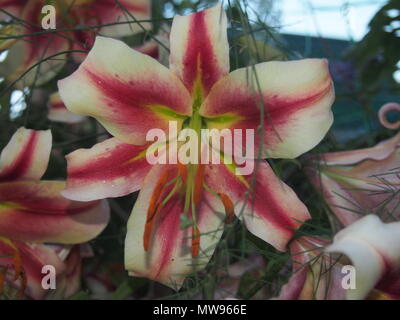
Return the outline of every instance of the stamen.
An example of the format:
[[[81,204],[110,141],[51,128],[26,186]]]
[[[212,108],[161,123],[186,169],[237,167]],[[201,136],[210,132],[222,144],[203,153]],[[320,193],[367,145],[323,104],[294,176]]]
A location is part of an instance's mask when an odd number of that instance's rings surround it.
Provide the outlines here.
[[[157,206],[155,212],[151,217],[146,220],[145,228],[143,236],[143,240],[144,250],[147,251],[148,251],[150,243],[151,237],[151,235],[153,228],[155,220],[155,217],[160,210],[162,206],[160,204],[158,205]]]
[[[194,190],[193,199],[195,205],[197,205],[199,202],[201,198],[203,188],[203,184],[204,172],[205,166],[203,165],[199,165],[199,167],[197,168],[195,180]]]
[[[192,245],[191,249],[192,257],[196,257],[199,255],[200,247],[200,233],[199,229],[197,225],[193,225],[192,228]]]
[[[183,182],[186,186],[187,178],[187,169],[186,165],[182,164],[183,163],[178,162],[178,168],[179,174],[182,179]]]
[[[164,202],[160,202],[159,199],[165,186],[166,186],[171,169],[167,169],[163,174],[157,183],[152,195],[147,213],[147,216],[145,225],[145,229],[143,235],[143,246],[145,251],[148,251],[150,244],[151,236],[154,224],[156,219],[155,218],[164,205]],[[174,187],[173,192],[177,189]],[[170,194],[166,199],[170,197]]]
[[[166,170],[160,178],[155,188],[151,197],[150,203],[147,214],[147,218],[146,220],[152,219],[152,217],[154,214],[156,210],[157,203],[161,194],[162,191],[168,179],[169,174],[170,170]]]
[[[218,193],[219,197],[220,197],[225,209],[226,215],[225,223],[230,223],[233,221],[234,215],[234,206],[232,201],[226,194],[222,193]]]

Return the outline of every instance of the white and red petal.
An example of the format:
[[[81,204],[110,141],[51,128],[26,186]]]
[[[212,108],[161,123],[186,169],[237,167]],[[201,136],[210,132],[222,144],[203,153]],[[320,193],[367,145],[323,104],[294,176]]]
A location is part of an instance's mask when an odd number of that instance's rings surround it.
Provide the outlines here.
[[[282,286],[281,290],[278,297],[272,298],[279,300],[312,300],[312,294],[309,293],[312,292],[312,288],[308,288],[306,285],[307,281],[308,271],[307,269],[303,269],[296,272],[291,276],[286,284]]]
[[[175,16],[172,25],[170,37],[170,69],[178,75],[188,89],[193,95],[197,94],[196,90],[201,90],[202,95],[206,96],[214,84],[221,78],[229,72],[229,46],[227,38],[227,17],[220,3],[212,8],[205,10],[186,16]]]
[[[244,176],[238,176],[229,168],[223,164],[206,166],[205,177],[206,184],[216,192],[225,194],[234,202],[235,206],[234,210],[236,215],[243,220],[248,230],[255,235],[272,245],[277,249],[285,252],[287,244],[301,224],[310,218],[309,212],[305,206],[298,198],[291,188],[278,178],[267,163],[264,161],[255,166],[255,180],[253,184],[252,179],[252,175]]]
[[[356,202],[355,202],[352,196],[352,191],[365,193],[365,191],[357,190],[355,186],[350,185],[348,182],[358,182],[355,180],[347,180],[346,184],[344,180],[340,182],[336,179],[334,179],[324,173],[319,173],[316,171],[308,169],[306,172],[311,182],[315,187],[318,190],[322,193],[324,199],[340,222],[345,226],[350,224],[362,217],[363,214],[368,213]],[[368,198],[367,198],[370,205],[372,198]],[[367,186],[367,191],[371,187]],[[364,202],[361,206],[365,206],[365,202]],[[373,209],[374,205],[372,205],[370,209]],[[365,185],[360,187],[365,188]]]
[[[263,156],[274,158],[294,158],[309,150],[319,143],[329,129],[333,121],[331,109],[334,98],[334,91],[326,60],[318,59],[306,59],[305,60],[278,62],[279,61],[261,63],[252,67],[239,69],[234,71],[219,81],[212,89],[200,109],[200,114],[205,117],[209,128],[254,129],[257,133],[257,128],[263,124],[264,130],[264,136],[256,135],[256,142],[257,150],[263,140]]]
[[[145,177],[151,168],[146,158],[147,145],[139,146],[124,143],[115,138],[111,138],[97,144],[90,149],[79,149],[67,155],[67,167],[68,171],[67,188],[61,193],[67,198],[80,201],[87,201],[112,197],[119,197],[139,190]]]
[[[21,241],[59,243],[70,244],[81,243],[92,239],[98,235],[107,225],[109,218],[109,208],[106,201],[80,202],[72,201],[65,198],[61,195],[61,190],[65,189],[65,182],[57,181],[19,181],[15,182],[0,183],[0,213],[2,217],[0,220],[0,235]]]
[[[183,200],[178,194],[172,197],[158,214],[159,218],[155,224],[151,243],[148,252],[144,250],[143,234],[145,227],[146,217],[153,191],[157,184],[158,178],[163,174],[164,170],[168,170],[172,166],[162,165],[155,165],[145,179],[144,184],[134,207],[128,223],[128,230],[125,242],[125,268],[134,276],[146,277],[164,284],[178,291],[187,276],[207,265],[222,234],[223,228],[223,206],[219,199],[208,192],[204,194],[203,199],[196,211],[197,225],[201,234],[199,257],[192,258],[191,248],[192,244],[192,237],[191,228],[180,229],[180,218],[184,211]]]
[[[11,241],[5,238],[0,238],[0,265],[4,266],[7,265],[11,267],[7,270],[8,272],[7,281],[10,286],[22,291],[21,277],[16,280],[14,280],[16,276],[13,256],[17,251],[21,259],[21,266],[27,280],[26,287],[24,292],[26,296],[35,299],[43,299],[50,292],[42,287],[42,280],[44,276],[41,269],[46,265],[50,265],[54,267],[56,271],[56,283],[63,277],[66,269],[64,263],[55,250],[48,246],[41,244],[30,244],[18,241]]]
[[[342,278],[343,276],[340,269],[341,265],[334,259],[322,252],[324,248],[329,242],[321,238],[304,236],[293,241],[290,246],[290,253],[292,257],[293,269],[293,274],[289,279],[288,283],[283,286],[277,299],[284,300],[337,300],[345,298],[345,291],[341,285]]]
[[[49,110],[48,115],[48,119],[55,122],[62,122],[71,124],[78,123],[84,120],[86,116],[79,115],[71,112],[67,109],[60,96],[58,92],[56,92],[51,95],[48,102],[48,108]]]
[[[348,226],[335,235],[333,242],[326,250],[326,252],[333,253],[338,253],[346,255],[351,261],[356,270],[356,288],[347,291],[347,299],[365,299],[375,286],[382,291],[388,291],[389,294],[400,297],[400,286],[398,281],[400,274],[400,222],[386,223],[382,223],[378,217],[374,215],[369,215]]]
[[[391,221],[395,218],[400,216],[400,211],[397,204],[400,199],[397,192],[400,186],[397,170],[399,166],[400,156],[398,147],[400,134],[390,139],[382,142],[375,147],[350,151],[331,153],[308,157],[308,164],[305,168],[305,172],[317,189],[321,190],[326,201],[335,215],[343,225],[347,226],[368,213],[377,213],[385,221]]]
[[[177,77],[165,67],[152,58],[134,50],[120,41],[102,37],[97,37],[94,47],[76,72],[64,80],[59,81],[59,91],[62,99],[69,110],[76,113],[95,117],[110,133],[126,143],[141,145],[146,143],[146,135],[149,130],[155,128],[167,130],[169,120],[176,120],[180,125],[185,117],[191,115],[191,99],[189,94]]]
[[[2,151],[0,158],[0,182],[18,180],[39,180],[47,169],[52,143],[52,136],[50,130],[44,131],[39,131],[27,129],[20,127],[14,134],[7,145]]]
[[[9,50],[7,57],[3,63],[0,72],[1,75],[10,82],[17,81],[17,85],[22,88],[28,86],[38,86],[52,79],[61,69],[65,65],[67,54],[62,52],[69,50],[70,46],[67,33],[43,33],[41,27],[41,11],[45,1],[31,1],[27,2],[23,9],[21,19],[30,22],[25,27],[22,33],[26,34],[39,33],[41,34],[26,36],[15,43]]]

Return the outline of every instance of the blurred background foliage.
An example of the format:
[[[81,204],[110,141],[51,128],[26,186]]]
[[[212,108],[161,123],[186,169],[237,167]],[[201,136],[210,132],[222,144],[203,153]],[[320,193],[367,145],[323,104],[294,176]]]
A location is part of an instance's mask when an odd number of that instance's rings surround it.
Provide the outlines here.
[[[400,0],[390,0],[378,11],[369,24],[369,32],[358,42],[284,34],[280,32],[280,13],[274,0],[242,1],[228,0],[224,2],[231,23],[228,32],[231,49],[231,70],[264,61],[296,59],[310,57],[324,57],[329,59],[337,97],[333,109],[335,120],[334,126],[322,143],[310,152],[315,153],[344,150],[370,146],[393,134],[379,126],[377,119],[377,111],[382,104],[391,101],[400,101],[400,85],[392,76],[400,71]],[[290,255],[276,252],[272,247],[248,233],[238,221],[227,227],[222,240],[211,262],[206,269],[190,278],[180,292],[176,293],[169,289],[146,279],[128,277],[123,267],[123,248],[127,221],[137,194],[109,200],[112,210],[112,220],[103,234],[91,242],[96,257],[85,260],[83,288],[73,299],[107,298],[119,299],[166,298],[215,298],[220,284],[226,277],[226,271],[231,264],[259,255],[263,257],[264,265],[256,270],[245,271],[238,279],[238,298],[269,298],[275,296],[290,274]],[[4,80],[0,81],[0,150],[5,146],[14,132],[21,126],[36,129],[51,129],[53,134],[53,154],[45,178],[57,179],[66,177],[65,155],[79,148],[89,148],[108,134],[92,118],[80,124],[71,125],[48,121],[46,102],[50,93],[57,91],[56,82],[73,72],[78,65],[69,60],[57,78],[39,87],[17,88]],[[311,212],[313,219],[300,230],[299,234],[332,235],[324,203],[306,180],[300,159],[272,161],[274,168],[284,181],[294,188]],[[133,46],[157,35],[160,29],[168,29],[175,14],[186,14],[209,7],[217,1],[199,0],[153,0],[153,31],[125,38],[124,41]],[[393,115],[393,121],[399,120]]]

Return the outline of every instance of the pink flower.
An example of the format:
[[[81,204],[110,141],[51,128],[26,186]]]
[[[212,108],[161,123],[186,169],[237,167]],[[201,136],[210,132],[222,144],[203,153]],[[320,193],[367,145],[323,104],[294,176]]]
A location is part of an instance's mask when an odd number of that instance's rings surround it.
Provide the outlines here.
[[[374,213],[380,216],[385,221],[397,220],[400,216],[399,198],[399,178],[398,169],[400,165],[399,153],[400,139],[400,133],[393,137],[379,143],[374,147],[349,151],[329,153],[307,157],[308,165],[306,169],[306,173],[317,190],[321,190],[324,197],[331,210],[342,225],[347,226],[368,213]],[[399,125],[388,123],[385,116],[388,111],[395,110],[400,111],[400,105],[390,102],[382,107],[379,114],[382,124],[388,127],[394,128]]]
[[[303,236],[293,241],[290,245],[290,253],[292,257],[292,266],[293,274],[289,279],[288,283],[283,286],[277,299],[284,300],[339,300],[345,298],[345,291],[341,285],[341,281],[343,277],[341,270],[342,264],[336,259],[324,253],[324,247],[330,243],[326,240],[319,237]]]
[[[56,11],[56,24],[57,32],[51,32],[42,28],[42,20],[45,16],[42,12],[42,8],[50,3],[45,0],[0,0],[0,7],[13,16],[27,22],[23,23],[15,21],[6,28],[0,30],[0,35],[4,37],[17,36],[9,40],[0,40],[0,50],[9,49],[8,57],[1,65],[1,75],[9,81],[15,81],[25,72],[41,60],[46,60],[23,76],[23,85],[42,84],[53,78],[65,64],[67,54],[60,53],[70,50],[86,50],[92,46],[96,33],[99,32],[104,35],[118,37],[129,35],[149,29],[152,25],[148,22],[134,23],[124,23],[128,21],[149,19],[151,8],[150,0],[119,0],[120,6],[113,0],[59,0],[51,2]],[[85,53],[73,53],[74,59],[79,62],[85,58]],[[0,20],[14,18],[0,11]],[[77,27],[84,26],[86,29],[82,30]],[[52,60],[46,58],[56,55]]]
[[[382,223],[378,217],[373,215],[368,215],[350,225],[335,235],[333,242],[325,251],[331,253],[338,253],[343,254],[348,257],[355,268],[355,289],[348,289],[346,295],[348,299],[362,299],[366,298],[375,299],[400,299],[400,222]]]
[[[41,280],[43,276],[41,272],[44,265],[53,265],[60,277],[64,276],[66,271],[69,248],[61,250],[45,243],[69,245],[83,243],[96,237],[107,225],[109,218],[109,208],[106,201],[77,202],[66,199],[59,192],[66,187],[64,181],[56,181],[40,180],[46,170],[50,155],[52,137],[50,131],[38,131],[19,128],[8,144],[3,150],[0,157],[0,232],[0,260],[2,285],[6,279],[9,284],[20,288],[20,296],[24,293],[30,297],[37,299],[43,298],[47,292],[41,287]]]
[[[293,299],[317,300],[360,299],[400,299],[400,222],[382,223],[376,215],[367,215],[348,226],[335,235],[332,243],[321,238],[304,236],[292,242],[290,248],[293,264],[293,274],[282,288],[278,299],[292,300]]]
[[[167,131],[170,121],[176,121],[179,130],[185,127],[198,131],[202,128],[215,129],[257,129],[262,121],[264,129],[255,142],[257,150],[264,149],[263,157],[280,158],[294,158],[318,144],[332,124],[331,106],[334,98],[334,91],[326,60],[313,59],[285,62],[268,62],[229,72],[229,45],[227,39],[227,18],[220,4],[212,8],[187,16],[175,16],[170,35],[170,60],[169,69],[150,57],[133,50],[120,41],[98,37],[90,53],[77,71],[59,83],[59,91],[62,99],[70,111],[94,117],[115,137],[96,145],[90,149],[80,149],[68,155],[68,172],[67,189],[62,193],[68,198],[82,201],[121,196],[141,190],[128,223],[125,251],[125,264],[131,275],[148,277],[176,289],[181,286],[186,276],[204,267],[211,257],[222,234],[225,215],[231,220],[234,214],[244,222],[249,231],[283,252],[296,229],[309,217],[308,210],[291,189],[276,177],[266,161],[257,161],[254,184],[251,175],[243,176],[235,175],[236,164],[188,165],[158,164],[153,166],[146,161],[146,152],[151,143],[146,141],[147,131],[156,128]],[[188,227],[181,227],[182,219],[190,222]]]

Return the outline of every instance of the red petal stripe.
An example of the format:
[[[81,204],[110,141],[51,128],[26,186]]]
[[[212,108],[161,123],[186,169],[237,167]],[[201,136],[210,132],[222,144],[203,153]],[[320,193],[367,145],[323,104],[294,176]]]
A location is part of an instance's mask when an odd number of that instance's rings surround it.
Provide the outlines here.
[[[31,129],[29,139],[27,139],[25,144],[21,147],[22,151],[15,160],[14,164],[10,167],[6,168],[4,171],[0,172],[0,181],[5,181],[16,180],[24,175],[28,170],[33,159],[34,152],[37,146],[38,138],[40,132],[32,130]]]

